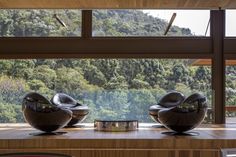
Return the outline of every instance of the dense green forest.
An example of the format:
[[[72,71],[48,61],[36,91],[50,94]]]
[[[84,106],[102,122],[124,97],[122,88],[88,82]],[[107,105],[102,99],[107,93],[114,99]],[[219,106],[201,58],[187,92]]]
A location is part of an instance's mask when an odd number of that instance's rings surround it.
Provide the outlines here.
[[[124,118],[137,119],[143,122],[152,122],[148,114],[148,109],[150,105],[156,104],[159,98],[168,91],[175,90],[182,92],[187,96],[194,92],[200,92],[207,96],[209,101],[209,106],[211,106],[212,93],[211,88],[211,70],[210,66],[191,66],[193,60],[181,59],[35,59],[23,60],[17,59],[15,60],[0,60],[0,122],[4,123],[15,122],[24,122],[23,116],[21,112],[21,104],[23,96],[28,92],[35,91],[45,95],[49,100],[56,92],[63,92],[68,94],[76,99],[83,104],[87,104],[91,110],[86,122],[92,122],[97,118],[122,119]],[[81,17],[81,12],[76,10],[0,10],[0,36],[76,36],[80,35]],[[141,11],[127,10],[102,10],[93,12],[93,35],[104,36],[153,35],[162,35],[167,25],[166,21],[146,14]],[[227,73],[232,74],[227,76],[227,101],[232,105],[236,104],[235,88],[236,86],[235,67],[228,67]],[[177,26],[173,26],[170,30],[169,35],[179,35],[192,36],[191,31],[187,28],[181,28]],[[52,15],[56,14],[66,23],[67,27],[63,27]]]

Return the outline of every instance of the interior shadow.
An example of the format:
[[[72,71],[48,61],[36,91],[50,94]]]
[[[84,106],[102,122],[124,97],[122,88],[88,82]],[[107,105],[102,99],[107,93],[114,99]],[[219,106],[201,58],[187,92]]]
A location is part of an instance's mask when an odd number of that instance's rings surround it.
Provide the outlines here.
[[[180,133],[172,131],[165,131],[167,132],[163,132],[161,133],[166,135],[173,136],[199,136],[199,133],[197,132],[184,132]]]
[[[48,136],[61,135],[68,133],[66,132],[37,132],[33,133],[30,133],[30,135],[35,136]]]

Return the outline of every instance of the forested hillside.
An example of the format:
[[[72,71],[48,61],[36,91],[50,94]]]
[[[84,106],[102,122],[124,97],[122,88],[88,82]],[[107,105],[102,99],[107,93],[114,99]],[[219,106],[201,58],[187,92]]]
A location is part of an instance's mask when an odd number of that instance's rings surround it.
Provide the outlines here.
[[[81,30],[81,10],[0,10],[0,36],[66,36],[80,36]],[[93,12],[93,35],[100,36],[120,36],[137,35],[152,36],[163,35],[164,32],[167,26],[167,21],[147,15],[141,11],[133,10],[98,10]],[[169,31],[168,35],[175,35],[188,36],[192,35],[190,29],[186,28],[180,28],[174,25]],[[65,23],[67,27],[63,27],[55,18],[55,14]]]
[[[137,119],[143,122],[152,122],[148,114],[148,110],[149,106],[155,104],[162,95],[171,90],[177,90],[183,92],[187,96],[194,92],[200,92],[207,96],[211,106],[211,68],[208,66],[191,66],[191,60],[167,59],[42,59],[18,60],[0,60],[0,122],[4,123],[9,122],[24,122],[21,110],[21,104],[23,96],[28,92],[33,91],[39,92],[50,99],[56,92],[63,92],[68,94],[75,98],[80,102],[88,105],[91,111],[86,121],[91,123],[96,118],[103,118],[117,119],[126,118]],[[65,10],[57,12],[58,16],[63,17],[68,27],[62,27],[53,17],[56,11],[40,10],[18,10],[10,11],[0,10],[0,32],[1,36],[75,36],[80,34],[81,14],[79,11],[71,10]],[[93,34],[101,36],[107,35],[109,36],[113,35],[117,36],[126,35],[159,35],[163,33],[167,24],[164,20],[147,15],[140,11],[122,10],[111,11],[94,11],[94,17]],[[227,78],[227,83],[232,94],[229,100],[235,103],[235,89],[236,85],[234,76]],[[187,28],[180,28],[175,26],[170,29],[170,34],[183,35],[191,35],[191,31]],[[236,73],[234,67],[229,67],[230,72]]]
[[[149,16],[141,11],[133,10],[102,10],[98,11],[94,11],[93,14],[93,35],[98,36],[162,36],[164,33],[166,29],[168,24],[165,20],[151,16]],[[190,29],[186,28],[181,28],[177,26],[173,26],[169,31],[168,35],[173,36],[173,35],[178,36],[191,36],[192,34]]]

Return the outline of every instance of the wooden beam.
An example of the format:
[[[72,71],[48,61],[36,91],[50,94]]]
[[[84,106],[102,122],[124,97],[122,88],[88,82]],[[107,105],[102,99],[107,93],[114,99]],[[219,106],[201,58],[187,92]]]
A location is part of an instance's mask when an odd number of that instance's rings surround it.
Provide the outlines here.
[[[0,58],[17,58],[21,57],[30,58],[39,56],[44,57],[87,57],[96,57],[94,58],[103,57],[147,57],[159,57],[161,56],[165,58],[175,57],[176,58],[208,58],[212,56],[211,49],[211,39],[208,37],[201,38],[189,37],[184,38],[182,37],[176,37],[144,38],[146,37],[134,38],[131,37],[127,38],[97,38],[61,38],[50,37],[52,38],[31,37],[19,38],[16,37],[12,38],[0,38]]]
[[[232,54],[236,55],[236,48],[235,44],[236,42],[236,38],[234,37],[228,37],[224,39],[224,53],[227,54]]]
[[[230,8],[236,8],[236,4],[235,0],[0,0],[0,8],[68,8],[91,9],[126,9],[130,8],[135,9],[141,9],[139,8],[146,9],[168,9],[172,8],[179,9],[207,9]]]

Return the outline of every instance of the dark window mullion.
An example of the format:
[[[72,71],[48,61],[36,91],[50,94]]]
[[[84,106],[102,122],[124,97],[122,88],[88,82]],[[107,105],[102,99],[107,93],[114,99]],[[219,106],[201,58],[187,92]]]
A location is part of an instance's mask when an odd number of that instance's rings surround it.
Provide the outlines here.
[[[82,10],[82,38],[91,38],[92,36],[92,10]]]
[[[211,14],[211,27],[212,47],[213,56],[212,65],[212,78],[213,100],[213,104],[215,104],[214,108],[215,114],[214,119],[214,123],[218,124],[222,124],[225,123],[225,63],[223,51],[223,43],[225,31],[225,11],[223,10],[212,10],[210,16]]]

